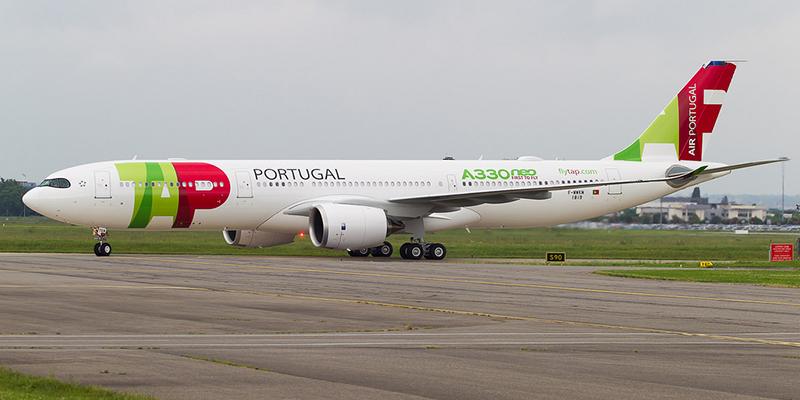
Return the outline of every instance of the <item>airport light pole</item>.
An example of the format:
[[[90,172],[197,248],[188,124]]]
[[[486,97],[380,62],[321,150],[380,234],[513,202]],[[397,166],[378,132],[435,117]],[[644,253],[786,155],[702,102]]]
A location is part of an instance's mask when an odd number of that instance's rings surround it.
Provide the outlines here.
[[[782,189],[781,204],[780,223],[781,224],[783,223],[783,219],[785,211],[784,197],[785,189],[785,163],[781,163],[782,171]],[[780,157],[779,159],[785,160],[789,159],[786,157]]]
[[[22,200],[22,198],[20,198],[20,200],[22,203],[23,217],[27,216],[26,215],[26,206]],[[23,173],[22,175],[26,180],[27,182],[27,178],[26,174]]]

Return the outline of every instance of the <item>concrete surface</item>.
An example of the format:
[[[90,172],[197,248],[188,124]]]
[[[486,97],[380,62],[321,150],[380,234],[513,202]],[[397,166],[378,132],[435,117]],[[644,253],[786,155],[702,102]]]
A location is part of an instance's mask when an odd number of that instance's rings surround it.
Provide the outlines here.
[[[697,399],[800,398],[800,289],[737,285],[688,283],[614,278],[590,274],[592,267],[465,264],[378,259],[266,257],[126,256],[0,254],[0,365],[16,370],[169,399],[505,399],[658,398]]]

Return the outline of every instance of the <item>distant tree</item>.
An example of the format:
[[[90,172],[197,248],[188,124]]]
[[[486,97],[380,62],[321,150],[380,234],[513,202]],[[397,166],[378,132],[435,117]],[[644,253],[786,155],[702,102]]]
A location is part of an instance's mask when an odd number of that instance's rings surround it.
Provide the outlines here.
[[[717,215],[715,215],[711,217],[710,223],[715,224],[720,224],[723,222],[722,218]]]
[[[701,198],[701,194],[699,186],[696,186],[693,190],[691,197],[692,198],[694,199]]]
[[[768,209],[768,214],[766,220],[771,222],[769,223],[776,225],[780,224],[781,220],[781,218],[780,211],[777,209],[773,209],[775,210],[770,209],[769,211]]]
[[[757,217],[751,217],[749,221],[750,225],[751,224],[759,225],[764,224],[764,221]]]
[[[689,216],[689,220],[687,221],[691,224],[698,224],[702,222],[696,213],[692,213]]]
[[[619,213],[618,220],[620,222],[628,224],[633,223],[638,223],[640,220],[639,216],[636,213],[636,208],[629,208]]]
[[[652,214],[642,214],[640,217],[640,223],[645,224],[652,224],[654,215]]]
[[[20,185],[18,181],[11,179],[6,179],[0,178],[0,215],[15,216],[22,216],[24,204],[22,202],[22,197],[27,191],[27,189]],[[25,215],[32,215],[33,213],[27,208],[25,208]]]
[[[722,199],[720,203],[720,204],[724,205],[728,205],[729,203],[729,201],[727,195],[725,195]]]
[[[669,222],[672,224],[683,224],[686,222],[676,215],[673,215]]]

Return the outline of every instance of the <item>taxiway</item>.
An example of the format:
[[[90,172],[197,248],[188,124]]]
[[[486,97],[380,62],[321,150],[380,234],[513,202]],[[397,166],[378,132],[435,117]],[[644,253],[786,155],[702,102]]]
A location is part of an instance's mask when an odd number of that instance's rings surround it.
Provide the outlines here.
[[[0,365],[26,373],[48,375],[112,389],[153,395],[163,399],[269,399],[294,398],[401,399],[658,398],[707,399],[800,398],[800,289],[673,282],[613,278],[591,274],[593,267],[476,264],[339,258],[155,256],[125,256],[0,254]]]

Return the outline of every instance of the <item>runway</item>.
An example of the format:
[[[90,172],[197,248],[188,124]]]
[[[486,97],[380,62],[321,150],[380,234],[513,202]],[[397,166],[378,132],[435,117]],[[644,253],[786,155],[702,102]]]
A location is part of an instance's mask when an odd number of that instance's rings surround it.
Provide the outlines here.
[[[250,257],[44,255],[0,254],[0,364],[15,370],[169,399],[375,399],[679,398],[684,399],[800,398],[800,289],[622,279],[591,274],[595,267],[545,266],[338,258]]]

